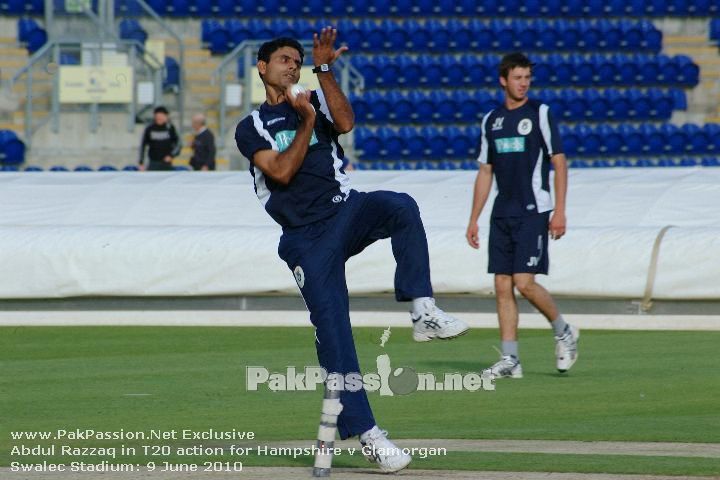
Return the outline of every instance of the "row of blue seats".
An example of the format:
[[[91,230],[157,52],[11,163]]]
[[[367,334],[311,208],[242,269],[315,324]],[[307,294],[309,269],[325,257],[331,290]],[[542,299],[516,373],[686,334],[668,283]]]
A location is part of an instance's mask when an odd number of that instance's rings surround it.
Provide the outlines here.
[[[565,153],[571,156],[665,154],[680,154],[685,153],[702,154],[720,151],[720,124],[708,124],[702,127],[695,125],[684,125],[680,127],[669,124],[656,125],[646,124],[637,127],[630,124],[621,124],[617,126],[602,124],[592,127],[584,124],[574,126],[560,125],[560,133]],[[375,130],[365,127],[357,128],[355,135],[355,144],[363,159],[439,159],[464,157],[476,155],[480,136],[480,126],[465,128],[451,126],[442,128],[430,127],[402,127],[395,129],[384,127]]]
[[[391,16],[450,16],[525,17],[534,18],[540,16],[553,17],[622,16],[707,16],[717,14],[720,8],[716,0],[389,0],[367,0],[350,2],[341,0],[266,0],[259,2],[252,0],[148,0],[159,14],[182,16],[192,15],[205,16],[275,16],[279,15],[294,16],[353,16],[357,17],[374,16],[384,17]],[[116,13],[135,15],[145,15],[143,11],[134,0],[115,0]],[[17,4],[27,0],[4,0]]]
[[[661,158],[607,159],[602,158],[594,159],[569,160],[567,165],[571,168],[597,168],[620,167],[638,167],[642,168],[653,167],[695,167],[699,166],[710,167],[720,167],[720,157],[666,157]],[[401,160],[397,161],[360,161],[353,165],[356,170],[478,170],[478,163],[474,160],[454,161],[450,160],[432,161],[424,160],[413,162]]]
[[[131,171],[129,172],[139,171],[139,168],[135,165],[129,165],[122,168],[121,169],[111,165],[104,165],[95,170],[91,167],[87,166],[79,166],[71,168],[61,165],[56,165],[47,169],[47,171],[54,172],[91,172],[95,171],[100,172],[106,172]],[[17,172],[21,171],[30,172],[42,172],[46,170],[41,167],[37,166],[29,166],[22,168],[17,165],[4,165],[0,167],[0,171],[5,172]],[[174,166],[172,170],[179,171],[190,171],[190,168],[185,166]]]
[[[28,18],[20,18],[17,23],[17,38],[18,42],[25,45],[31,54],[41,48],[47,41],[47,32],[34,19]]]
[[[715,0],[506,0],[372,0],[351,2],[340,0],[266,0],[260,3],[255,0],[147,0],[149,4],[160,14],[180,16],[275,16],[279,15],[296,16],[323,16],[327,15],[364,17],[369,16],[439,16],[444,17],[456,15],[463,16],[545,17],[630,16],[640,17],[653,16],[711,16],[720,13],[720,4]],[[12,15],[33,14],[44,14],[44,0],[1,0],[0,13]],[[115,13],[127,15],[145,15],[145,12],[135,0],[115,0]],[[56,13],[65,11],[64,0],[54,0]],[[97,11],[96,6],[97,0],[93,0],[93,10]]]
[[[699,67],[688,56],[680,55],[670,57],[666,55],[628,55],[620,54],[606,55],[598,54],[586,55],[574,54],[566,55],[553,54],[530,57],[536,64],[533,70],[533,83],[540,86],[572,86],[576,87],[599,86],[695,86],[699,81]],[[366,87],[388,87],[493,86],[498,85],[498,56],[465,55],[458,58],[451,55],[389,56],[381,55],[372,57],[356,55],[350,61],[364,75]]]
[[[428,92],[370,91],[360,95],[351,94],[350,98],[357,121],[361,123],[385,123],[389,121],[400,124],[411,123],[478,123],[485,113],[499,106],[503,100],[503,92],[498,89],[493,93],[486,91],[450,91],[444,90]],[[635,89],[623,91],[615,89],[599,90],[534,90],[531,96],[548,104],[556,118],[570,121],[669,120],[673,110],[687,108],[685,93],[682,89],[664,90],[653,88],[646,91]]]
[[[25,145],[23,141],[19,139],[14,131],[10,130],[0,130],[0,164],[5,165],[18,165],[24,163],[25,153]]]
[[[568,20],[564,19],[549,21],[542,19],[526,20],[514,19],[472,20],[466,21],[451,19],[447,21],[431,20],[422,22],[412,19],[402,21],[387,19],[380,21],[366,19],[359,21],[343,19],[336,23],[326,20],[310,21],[303,19],[275,19],[268,21],[256,19],[242,20],[234,19],[221,23],[216,20],[204,20],[202,24],[201,37],[214,53],[221,53],[248,39],[261,39],[282,36],[310,39],[313,33],[328,25],[336,26],[339,33],[338,41],[347,44],[351,50],[389,51],[409,50],[445,52],[450,50],[461,51],[476,49],[506,51],[510,50],[581,51],[646,51],[658,53],[662,45],[662,33],[648,20]]]

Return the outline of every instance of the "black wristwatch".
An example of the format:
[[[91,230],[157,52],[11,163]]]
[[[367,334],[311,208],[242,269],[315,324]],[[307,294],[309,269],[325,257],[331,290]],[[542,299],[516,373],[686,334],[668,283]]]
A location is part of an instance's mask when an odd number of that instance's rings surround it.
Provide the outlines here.
[[[316,74],[319,73],[329,72],[330,70],[330,65],[326,63],[314,67],[311,72]]]

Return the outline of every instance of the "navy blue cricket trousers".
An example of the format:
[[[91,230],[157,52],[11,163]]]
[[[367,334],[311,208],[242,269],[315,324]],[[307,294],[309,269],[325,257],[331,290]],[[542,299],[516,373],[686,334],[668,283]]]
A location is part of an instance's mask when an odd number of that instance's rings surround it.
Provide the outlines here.
[[[316,330],[316,347],[319,364],[329,373],[361,373],[359,366],[350,323],[348,293],[345,274],[345,262],[377,240],[390,237],[394,256],[397,264],[395,275],[395,292],[397,301],[409,301],[415,298],[432,296],[427,240],[417,204],[409,195],[390,191],[358,192],[353,190],[335,216],[304,226],[284,229],[278,249],[279,255],[293,272],[310,314],[310,319]],[[361,434],[374,426],[375,422],[365,389],[354,392],[346,391],[341,392],[342,412],[338,418],[338,431],[342,439]]]

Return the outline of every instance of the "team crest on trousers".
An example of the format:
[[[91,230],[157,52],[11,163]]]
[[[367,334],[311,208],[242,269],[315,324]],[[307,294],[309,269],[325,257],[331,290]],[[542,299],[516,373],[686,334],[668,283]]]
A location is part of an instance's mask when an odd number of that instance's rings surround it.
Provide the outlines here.
[[[525,118],[520,121],[518,125],[518,133],[522,135],[528,135],[532,130],[533,125],[531,119]]]
[[[303,269],[302,269],[300,265],[296,266],[293,272],[296,280],[299,287],[302,288],[304,287],[305,278]]]

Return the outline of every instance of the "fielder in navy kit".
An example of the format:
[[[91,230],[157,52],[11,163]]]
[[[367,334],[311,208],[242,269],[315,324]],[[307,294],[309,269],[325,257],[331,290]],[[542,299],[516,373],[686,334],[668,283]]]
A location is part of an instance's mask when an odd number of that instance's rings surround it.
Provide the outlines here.
[[[505,104],[483,116],[481,127],[479,170],[475,184],[472,209],[466,235],[468,243],[474,248],[479,248],[478,226],[477,222],[491,189],[494,174],[498,189],[491,217],[489,244],[489,272],[495,274],[496,297],[502,344],[502,359],[491,367],[490,371],[498,377],[522,378],[522,368],[519,358],[517,337],[518,309],[514,293],[515,287],[546,317],[553,327],[556,343],[556,368],[563,373],[571,368],[577,357],[577,341],[580,332],[576,327],[566,324],[547,290],[535,282],[535,274],[548,274],[548,230],[553,239],[562,238],[566,230],[565,202],[567,186],[567,166],[556,124],[547,105],[527,97],[531,79],[532,64],[524,54],[516,53],[505,56],[500,63],[499,80],[505,92]],[[555,170],[555,208],[551,199],[549,180],[550,162]]]
[[[280,38],[263,44],[258,54],[257,67],[266,89],[266,102],[239,123],[235,136],[238,148],[249,161],[257,195],[266,211],[284,229],[277,252],[293,273],[310,313],[310,319],[316,329],[316,348],[320,365],[329,373],[347,374],[360,372],[351,329],[344,262],[377,240],[390,237],[396,262],[395,289],[397,301],[413,301],[413,335],[416,341],[455,337],[467,332],[467,325],[437,308],[432,297],[427,242],[417,203],[407,194],[385,191],[364,193],[352,190],[343,167],[344,154],[337,137],[354,127],[354,115],[350,104],[338,85],[330,66],[347,48],[334,49],[337,30],[326,28],[314,36],[313,60],[321,89],[292,96],[290,89],[299,79],[304,53],[302,46],[294,39]],[[338,418],[338,430],[342,439],[358,435],[362,444],[374,446],[380,453],[372,457],[383,471],[397,471],[407,466],[411,457],[394,447],[375,423],[365,390],[341,392],[342,412]]]

